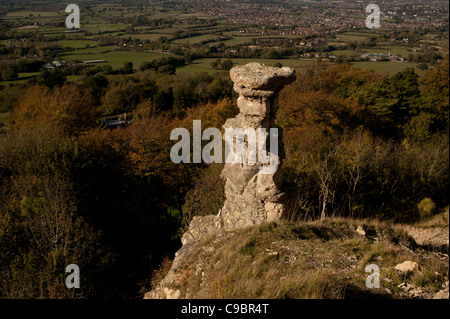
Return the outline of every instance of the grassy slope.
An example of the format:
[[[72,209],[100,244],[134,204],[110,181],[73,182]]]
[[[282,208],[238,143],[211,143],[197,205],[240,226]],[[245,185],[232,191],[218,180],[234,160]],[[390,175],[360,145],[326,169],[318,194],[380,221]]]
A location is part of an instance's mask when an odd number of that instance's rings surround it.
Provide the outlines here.
[[[437,252],[425,252],[417,248],[415,243],[400,226],[391,226],[377,222],[334,219],[317,222],[296,224],[284,221],[262,225],[240,231],[233,235],[222,238],[210,238],[201,243],[196,244],[181,255],[177,262],[178,280],[169,288],[181,290],[181,297],[196,298],[293,298],[298,299],[309,298],[405,298],[404,292],[398,285],[405,282],[412,284],[431,294],[441,289],[444,282],[448,280],[448,259],[442,262]],[[377,264],[381,270],[380,289],[368,289],[365,285],[366,276],[365,267],[370,264]],[[420,271],[408,274],[401,274],[392,267],[407,260],[411,260],[420,264]],[[359,235],[355,230],[360,224],[366,228],[366,236]]]

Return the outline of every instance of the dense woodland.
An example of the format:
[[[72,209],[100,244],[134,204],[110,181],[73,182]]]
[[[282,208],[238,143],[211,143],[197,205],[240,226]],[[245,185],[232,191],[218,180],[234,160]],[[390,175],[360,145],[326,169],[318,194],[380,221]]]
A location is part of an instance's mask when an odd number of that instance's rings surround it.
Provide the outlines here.
[[[12,111],[12,125],[0,133],[0,298],[137,298],[150,287],[153,273],[165,256],[172,256],[180,246],[180,235],[194,215],[216,214],[224,199],[220,164],[173,164],[170,160],[170,148],[175,143],[168,138],[174,127],[192,128],[192,119],[202,119],[202,128],[219,127],[228,119],[238,113],[229,73],[178,75],[150,63],[134,74],[126,74],[131,65],[126,65],[120,75],[98,67],[76,84],[68,83],[59,71],[45,72],[33,83],[6,87],[0,91],[0,112]],[[448,205],[449,125],[449,59],[439,62],[420,79],[412,68],[389,77],[370,71],[355,69],[346,64],[328,66],[318,63],[299,75],[297,81],[282,91],[277,121],[283,132],[286,189],[289,193],[289,211],[286,218],[304,220],[338,216],[408,222],[437,213]],[[133,113],[133,122],[124,128],[110,130],[99,127],[101,117],[122,112]],[[65,287],[65,266],[72,263],[80,266],[82,288],[74,291]]]

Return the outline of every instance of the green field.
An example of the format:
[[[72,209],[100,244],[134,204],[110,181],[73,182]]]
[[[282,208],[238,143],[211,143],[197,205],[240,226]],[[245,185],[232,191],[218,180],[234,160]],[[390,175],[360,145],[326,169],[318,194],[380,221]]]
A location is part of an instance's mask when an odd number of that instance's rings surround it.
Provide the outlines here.
[[[58,35],[63,34],[66,30],[67,32],[67,28],[63,27],[49,26],[39,26],[38,31],[46,36],[51,35]],[[22,31],[26,31],[24,30],[19,30]]]
[[[409,48],[408,47],[398,46],[387,46],[385,47],[379,47],[371,49],[365,49],[361,50],[364,52],[371,53],[381,53],[395,55],[405,57],[406,59],[411,52]],[[335,50],[331,52],[331,53],[337,56],[338,55],[346,55],[347,57],[352,55],[357,54],[358,56],[364,54],[361,52],[357,52],[354,50]]]
[[[142,41],[148,40],[151,41],[155,42],[161,37],[169,37],[170,35],[171,34],[161,33],[154,33],[136,34],[127,34],[127,33],[122,36],[124,37],[130,37],[133,39],[138,39]]]
[[[68,47],[76,49],[86,48],[89,44],[90,47],[94,47],[98,46],[99,42],[98,41],[86,40],[63,40],[58,43],[64,48]]]
[[[29,79],[38,75],[39,75],[39,72],[32,72],[28,73],[19,73],[18,76],[18,80],[12,81],[0,81],[0,84],[3,85],[13,84],[26,83]]]
[[[438,35],[436,34],[430,33],[428,33],[424,35],[425,39],[428,40],[434,40],[438,38]]]
[[[252,62],[260,62],[269,65],[273,66],[277,63],[281,63],[282,65],[294,68],[300,70],[305,68],[311,65],[314,60],[304,59],[281,59],[277,60],[273,59],[257,59],[251,58],[247,59],[243,58],[233,58],[232,61],[235,65],[243,65]],[[193,72],[202,72],[213,73],[223,71],[223,70],[214,69],[211,65],[212,61],[213,62],[217,60],[213,58],[207,58],[205,59],[200,59],[189,65],[178,68],[177,71],[178,73]]]
[[[200,42],[207,40],[211,40],[216,39],[220,37],[219,35],[211,34],[206,34],[202,35],[188,38],[174,40],[173,43],[178,44],[190,45],[202,43]]]
[[[132,62],[135,69],[139,68],[144,62],[149,61],[161,56],[167,56],[167,54],[157,53],[140,52],[120,51],[115,51],[103,53],[96,51],[86,51],[92,53],[78,53],[72,54],[70,53],[65,55],[61,54],[61,58],[69,62],[72,61],[81,61],[83,62],[87,60],[105,60],[108,62],[95,64],[96,65],[100,65],[107,64],[111,65],[113,69],[117,69],[122,68],[125,62]],[[107,50],[108,47],[98,47],[103,50]]]
[[[88,31],[92,33],[95,33],[107,31],[121,31],[122,29],[124,32],[127,26],[123,24],[115,24],[99,23],[91,24],[87,23],[83,23],[81,20],[80,24],[80,28],[84,31]]]
[[[356,53],[356,51],[352,50],[336,50],[331,52],[332,54],[337,56],[340,55],[350,56]]]
[[[364,50],[370,53],[384,53],[386,54],[391,53],[392,55],[396,55],[401,56],[405,58],[409,57],[408,56],[411,52],[407,50],[410,48],[399,46],[392,46],[390,47],[386,47],[371,49],[366,49]]]
[[[74,83],[78,81],[82,76],[78,75],[68,75],[67,77],[66,75],[66,79],[68,82],[72,82]]]
[[[402,71],[407,68],[414,68],[416,73],[420,75],[424,74],[424,71],[418,68],[416,63],[411,63],[393,62],[386,61],[382,62],[358,62],[350,63],[356,68],[373,70],[376,72],[382,74],[393,75],[397,73]]]
[[[52,11],[44,12],[37,12],[29,10],[23,10],[25,11],[20,11],[10,12],[6,14],[6,18],[9,19],[25,18],[30,17],[57,17],[61,15],[57,12]]]
[[[24,79],[32,77],[39,75],[39,72],[31,72],[27,73],[19,73],[19,77],[20,79]]]
[[[64,53],[61,53],[60,56],[63,57],[68,55],[72,56],[73,55],[92,55],[103,54],[109,51],[112,51],[116,49],[115,47],[111,46],[93,46],[88,48],[84,47],[77,49],[73,51],[69,51]]]
[[[239,45],[247,43],[251,43],[251,40],[261,38],[257,36],[237,36],[225,41],[219,41],[222,42],[229,46]]]
[[[336,37],[339,41],[338,37],[339,39],[340,37],[342,41],[347,42],[361,42],[370,37],[372,35],[368,34],[356,33],[349,32],[346,32],[336,35]]]

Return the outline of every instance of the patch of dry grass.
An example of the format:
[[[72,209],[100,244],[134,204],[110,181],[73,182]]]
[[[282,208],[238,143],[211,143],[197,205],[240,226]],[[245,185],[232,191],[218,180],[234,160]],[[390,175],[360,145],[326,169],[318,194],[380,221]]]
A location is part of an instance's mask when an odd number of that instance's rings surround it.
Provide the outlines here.
[[[307,266],[304,257],[290,252],[289,241],[294,239],[296,233],[290,233],[288,227],[269,224],[243,235],[238,235],[225,245],[217,248],[216,254],[204,267],[201,280],[195,286],[199,288],[197,292],[191,291],[191,296],[195,298],[258,298],[278,299],[343,298],[347,282],[345,278],[340,276],[331,269],[322,269],[318,270]],[[281,239],[287,245],[283,247],[278,244]],[[187,287],[193,287],[189,283]]]
[[[268,223],[238,231],[231,236],[220,238],[212,237],[189,248],[178,264],[181,275],[172,288],[179,289],[186,298],[298,299],[387,298],[396,298],[395,292],[402,291],[396,286],[407,281],[432,292],[436,292],[448,276],[448,268],[434,255],[414,252],[417,247],[413,239],[403,230],[401,225],[393,225],[377,221],[332,218],[321,221],[298,223],[283,221]],[[367,274],[364,267],[373,263],[380,267],[381,289],[368,289],[365,285]],[[416,261],[420,266],[419,270],[408,274],[401,274],[393,268],[406,260]],[[355,231],[358,225],[365,229],[367,235],[363,236]],[[386,288],[390,289],[395,294],[388,294]]]
[[[415,224],[417,225],[414,226],[425,227],[448,227],[449,225],[449,207],[447,207],[442,213],[435,215],[432,216],[421,221]]]
[[[337,299],[344,298],[349,284],[353,287],[363,287],[364,279],[354,283],[350,274],[353,270],[349,265],[347,254],[342,253],[349,245],[353,246],[357,244],[353,230],[345,225],[344,221],[337,221],[332,223],[311,223],[299,225],[287,222],[271,223],[266,223],[254,228],[241,231],[230,237],[224,242],[212,243],[210,250],[215,252],[207,257],[203,256],[202,248],[193,250],[188,258],[191,268],[181,289],[191,298],[257,298],[280,299]]]

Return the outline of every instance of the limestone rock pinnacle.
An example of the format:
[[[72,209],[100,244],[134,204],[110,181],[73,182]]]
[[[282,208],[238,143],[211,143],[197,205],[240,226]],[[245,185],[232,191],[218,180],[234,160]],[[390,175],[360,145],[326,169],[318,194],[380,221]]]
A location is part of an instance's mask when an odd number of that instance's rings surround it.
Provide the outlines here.
[[[262,169],[267,163],[257,163],[248,160],[247,155],[241,163],[226,163],[221,175],[225,182],[225,193],[226,199],[223,207],[217,216],[209,216],[196,218],[192,221],[188,231],[183,236],[182,243],[186,244],[206,237],[213,234],[225,234],[241,228],[259,224],[264,221],[270,221],[280,218],[283,213],[285,197],[282,189],[283,173],[281,166],[283,157],[282,133],[275,123],[275,119],[278,108],[278,95],[282,88],[296,79],[295,70],[286,67],[282,68],[267,66],[261,63],[250,63],[246,65],[234,67],[229,73],[234,83],[234,89],[239,95],[237,102],[240,112],[235,118],[228,119],[223,126],[226,129],[263,129],[261,138],[267,147],[263,152],[275,162],[277,169],[270,173],[261,174]],[[249,136],[240,139],[244,144],[245,154],[248,154],[249,146]],[[235,151],[239,137],[235,137],[228,147]],[[271,129],[276,129],[277,135],[271,135]],[[275,153],[269,145],[276,146]]]
[[[296,78],[295,70],[287,67],[280,68],[268,66],[257,62],[253,62],[242,66],[237,66],[231,69],[230,76],[234,84],[234,90],[238,93],[253,95],[262,95],[278,93],[284,86],[293,82]],[[266,91],[264,93],[258,91]]]

